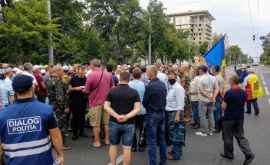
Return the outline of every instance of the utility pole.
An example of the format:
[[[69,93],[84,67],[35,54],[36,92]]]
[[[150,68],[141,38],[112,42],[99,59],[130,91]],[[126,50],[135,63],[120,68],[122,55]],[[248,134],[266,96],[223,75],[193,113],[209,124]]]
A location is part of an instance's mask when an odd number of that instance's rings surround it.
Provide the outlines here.
[[[151,65],[152,61],[152,34],[151,36],[152,31],[151,18],[151,12],[150,10],[149,17],[149,32],[148,47],[148,64]]]
[[[49,46],[48,50],[49,60],[49,64],[52,65],[54,64],[54,53],[52,43],[52,34],[50,31],[48,36],[49,38]],[[50,20],[51,22],[51,16],[52,18],[51,13],[51,1],[49,0],[47,0],[48,15],[49,22]]]

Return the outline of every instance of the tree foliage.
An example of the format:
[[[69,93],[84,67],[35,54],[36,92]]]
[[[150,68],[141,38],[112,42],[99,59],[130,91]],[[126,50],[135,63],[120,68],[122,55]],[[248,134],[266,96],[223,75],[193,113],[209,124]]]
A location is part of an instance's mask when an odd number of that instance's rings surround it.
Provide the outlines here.
[[[234,45],[230,47],[229,47],[227,51],[226,50],[225,60],[226,58],[226,63],[230,65],[235,65],[239,64],[248,63],[248,55],[244,54],[241,49],[238,45]]]
[[[34,60],[39,58],[31,58],[34,57],[50,44],[51,44],[48,39],[48,33],[52,31],[55,40],[57,39],[55,36],[59,35],[58,30],[58,26],[55,22],[55,20],[49,21],[47,15],[46,0],[28,0],[26,1],[18,1],[14,2],[14,7],[10,7],[8,6],[4,7],[3,11],[5,19],[5,23],[0,24],[0,62],[11,62],[15,63]]]
[[[65,63],[88,63],[89,59],[96,57],[108,63],[129,63],[140,62],[140,59],[144,59],[148,56],[149,38],[151,35],[152,62],[159,60],[163,62],[173,62],[186,60],[191,61],[197,53],[204,54],[208,47],[208,43],[204,43],[198,46],[190,40],[190,34],[188,31],[178,30],[171,24],[169,19],[164,12],[163,4],[157,0],[150,0],[149,4],[146,10],[142,9],[139,4],[139,0],[86,0],[82,1],[72,0],[51,0],[52,17],[52,21],[48,21],[47,6],[47,0],[22,0],[15,1],[10,5],[4,5],[4,12],[5,22],[0,25],[0,62],[8,62],[15,63],[27,61],[31,61],[35,63],[46,63],[48,60],[48,47],[51,43],[54,49],[55,58],[56,62]],[[49,31],[53,33],[53,43],[49,42],[48,35]]]

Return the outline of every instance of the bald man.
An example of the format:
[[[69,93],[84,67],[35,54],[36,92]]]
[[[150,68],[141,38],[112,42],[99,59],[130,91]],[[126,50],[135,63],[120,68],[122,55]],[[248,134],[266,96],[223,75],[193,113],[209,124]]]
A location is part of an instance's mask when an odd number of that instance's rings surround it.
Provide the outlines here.
[[[147,69],[147,75],[150,81],[148,85],[146,87],[145,93],[143,101],[143,104],[146,109],[147,113],[146,118],[146,125],[147,139],[148,149],[149,165],[157,165],[157,142],[159,142],[160,160],[160,165],[164,165],[166,164],[167,156],[167,148],[165,140],[165,114],[166,98],[167,92],[165,84],[158,79],[157,76],[158,70],[156,66],[149,66]]]

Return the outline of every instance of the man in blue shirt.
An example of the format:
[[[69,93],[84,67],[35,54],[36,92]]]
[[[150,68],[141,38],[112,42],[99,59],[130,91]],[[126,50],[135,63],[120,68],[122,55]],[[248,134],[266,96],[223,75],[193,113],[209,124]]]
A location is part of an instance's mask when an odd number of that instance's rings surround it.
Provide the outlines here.
[[[17,75],[14,79],[12,85],[17,97],[16,102],[3,110],[0,114],[0,138],[4,156],[4,165],[53,165],[55,162],[53,158],[52,149],[52,145],[53,145],[57,155],[56,156],[58,164],[63,165],[64,163],[63,145],[60,131],[58,130],[56,119],[51,106],[39,102],[33,98],[33,78],[29,76],[25,75]]]
[[[166,97],[167,93],[165,84],[162,82],[157,78],[157,74],[158,70],[155,66],[150,66],[147,70],[147,75],[150,81],[146,88],[144,97],[143,102],[144,107],[145,107],[147,112],[146,119],[146,125],[147,139],[148,149],[149,165],[157,165],[157,144],[159,141],[160,153],[160,165],[164,165],[166,164],[167,156],[167,148],[165,138],[165,115]]]
[[[0,69],[0,110],[1,110],[5,107],[9,105],[9,104],[13,102],[14,93],[12,87],[8,84],[9,83],[5,81],[5,71],[4,69]]]

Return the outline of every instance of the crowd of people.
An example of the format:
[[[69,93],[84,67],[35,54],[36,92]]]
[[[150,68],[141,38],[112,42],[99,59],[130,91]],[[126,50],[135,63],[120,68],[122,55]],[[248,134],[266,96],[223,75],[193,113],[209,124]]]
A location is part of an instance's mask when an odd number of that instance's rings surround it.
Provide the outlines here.
[[[10,141],[14,139],[20,145],[25,140],[24,133],[32,134],[42,127],[29,123],[40,119],[36,117],[25,120],[28,112],[24,112],[28,105],[18,106],[22,103],[28,102],[24,97],[29,96],[45,104],[49,104],[52,108],[35,103],[36,107],[47,108],[49,112],[42,112],[45,122],[45,128],[49,129],[49,135],[59,157],[59,164],[63,164],[63,153],[60,148],[63,140],[63,150],[72,149],[65,139],[72,130],[72,140],[76,140],[82,137],[92,137],[91,147],[99,148],[103,145],[110,145],[109,154],[112,165],[116,165],[117,156],[119,145],[122,145],[124,159],[122,164],[127,165],[131,163],[131,152],[144,152],[147,147],[149,160],[149,165],[165,165],[168,160],[181,160],[185,143],[185,133],[187,128],[195,129],[196,135],[204,137],[210,136],[223,130],[224,150],[221,156],[227,159],[233,159],[233,138],[235,137],[246,157],[244,165],[250,164],[254,158],[247,139],[244,136],[243,125],[245,108],[247,104],[247,113],[251,113],[251,104],[254,108],[255,115],[259,116],[258,98],[253,89],[258,88],[259,79],[253,70],[237,72],[240,76],[232,76],[226,85],[224,77],[219,66],[193,65],[166,65],[158,64],[145,67],[138,64],[130,65],[119,65],[115,68],[110,65],[102,65],[100,60],[94,59],[86,66],[81,65],[65,66],[58,65],[52,66],[42,66],[26,63],[22,66],[15,67],[7,66],[0,66],[0,123],[1,141],[6,164],[13,164],[18,154],[11,146],[17,143]],[[24,159],[18,156],[21,161],[30,160],[31,154],[26,154]],[[86,125],[90,126],[91,136],[85,130]],[[16,115],[6,112],[16,109]],[[30,115],[35,114],[33,105]],[[37,138],[34,142],[41,142],[41,138]],[[10,120],[15,121],[14,126],[10,124]],[[159,150],[159,160],[157,154],[157,146]],[[32,94],[25,95],[31,90]],[[21,107],[23,108],[22,112],[18,111]],[[15,161],[17,165],[22,162]],[[19,127],[21,121],[23,127]],[[4,127],[7,122],[7,129]]]

